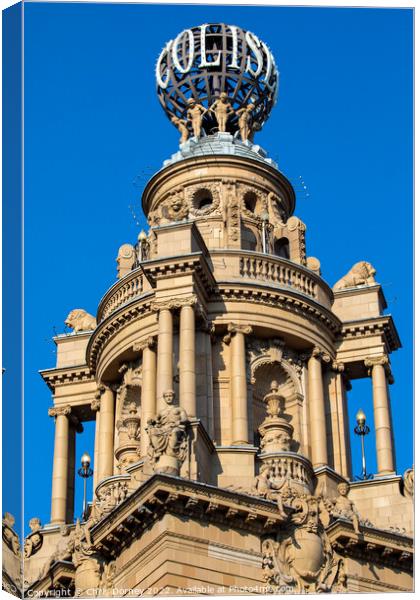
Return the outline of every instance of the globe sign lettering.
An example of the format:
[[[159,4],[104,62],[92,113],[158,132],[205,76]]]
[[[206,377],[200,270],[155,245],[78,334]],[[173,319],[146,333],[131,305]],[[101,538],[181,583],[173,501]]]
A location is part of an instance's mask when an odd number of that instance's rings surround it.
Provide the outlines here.
[[[158,98],[168,117],[182,119],[186,117],[190,97],[207,109],[215,102],[223,91],[227,95],[232,106],[235,111],[250,104],[254,105],[253,120],[257,129],[262,127],[277,99],[279,77],[274,58],[267,45],[254,34],[235,25],[217,24],[205,24],[185,30],[167,43],[160,54],[156,66],[156,77]],[[209,110],[203,119],[203,126],[207,134],[214,132],[215,122]],[[237,118],[234,114],[229,123],[228,131],[237,131]]]

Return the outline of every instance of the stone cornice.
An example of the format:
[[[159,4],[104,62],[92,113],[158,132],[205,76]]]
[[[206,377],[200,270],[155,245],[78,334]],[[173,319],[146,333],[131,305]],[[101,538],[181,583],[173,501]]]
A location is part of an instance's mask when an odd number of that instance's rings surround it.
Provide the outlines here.
[[[131,303],[122,307],[101,322],[90,339],[88,344],[86,353],[87,361],[92,371],[96,371],[97,362],[106,342],[110,339],[126,325],[144,315],[150,314],[151,310],[151,304],[154,294],[151,292],[141,298],[137,298]]]
[[[218,285],[218,296],[224,301],[233,300],[239,302],[243,302],[256,303],[280,308],[300,315],[305,319],[312,320],[328,329],[334,336],[338,334],[341,329],[341,322],[332,312],[325,308],[315,301],[295,291],[278,288],[275,290],[256,282],[251,284],[243,282],[230,281],[232,282],[220,282]]]
[[[52,391],[59,385],[73,384],[75,382],[81,382],[90,381],[94,382],[94,375],[87,365],[79,365],[63,368],[58,368],[46,369],[38,372]]]
[[[411,572],[413,567],[413,542],[412,538],[395,533],[382,530],[371,527],[361,526],[361,534],[357,535],[351,523],[342,519],[338,519],[331,525],[327,529],[327,533],[334,549],[343,556],[350,556],[356,558],[364,558],[368,555],[370,561],[381,565],[385,565],[399,568],[407,572]]]
[[[215,487],[211,485],[162,474],[154,474],[110,513],[94,526],[91,531],[93,542],[104,553],[112,556],[118,554],[125,545],[129,544],[132,538],[141,536],[142,531],[148,528],[152,522],[158,519],[166,513],[178,514],[203,521],[224,524],[228,523],[232,528],[249,531],[259,534],[273,532],[282,522],[276,503],[249,495]]]
[[[156,287],[156,279],[171,277],[175,275],[180,275],[191,274],[196,282],[200,284],[205,296],[208,296],[215,287],[215,281],[207,261],[202,252],[196,252],[185,255],[164,257],[143,262],[142,269],[149,282],[152,287]]]
[[[342,327],[341,336],[343,340],[364,337],[368,337],[376,335],[382,335],[387,345],[389,353],[401,347],[401,342],[393,320],[391,315],[375,317],[374,318],[343,322]]]

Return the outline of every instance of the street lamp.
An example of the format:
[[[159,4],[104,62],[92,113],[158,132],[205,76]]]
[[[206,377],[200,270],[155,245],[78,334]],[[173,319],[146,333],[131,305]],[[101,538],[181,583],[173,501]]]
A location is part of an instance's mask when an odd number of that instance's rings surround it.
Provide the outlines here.
[[[83,509],[82,518],[85,519],[87,518],[87,479],[93,475],[93,471],[90,467],[91,459],[88,453],[84,453],[81,458],[81,468],[79,468],[78,473],[83,479],[84,484],[83,501]]]
[[[144,261],[147,257],[147,235],[143,229],[139,234],[138,237],[138,261],[140,262]]]
[[[366,424],[366,416],[362,409],[359,409],[356,415],[356,420],[357,426],[353,429],[356,435],[360,436],[361,440],[362,460],[362,477],[357,476],[356,479],[361,480],[367,480],[372,478],[372,475],[367,475],[366,467],[366,463],[364,441],[364,437],[370,433],[370,428]]]

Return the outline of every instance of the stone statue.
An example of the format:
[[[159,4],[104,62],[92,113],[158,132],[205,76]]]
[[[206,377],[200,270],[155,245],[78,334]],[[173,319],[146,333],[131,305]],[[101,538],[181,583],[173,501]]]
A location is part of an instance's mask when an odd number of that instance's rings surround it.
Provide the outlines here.
[[[65,325],[70,328],[72,328],[74,332],[85,331],[89,331],[95,329],[97,325],[95,318],[84,310],[82,309],[75,309],[70,312],[65,321]]]
[[[189,138],[189,134],[188,125],[186,120],[183,120],[174,116],[174,117],[171,118],[171,122],[176,126],[181,134],[180,143],[181,144],[185,143],[188,139]]]
[[[343,517],[350,520],[354,526],[355,533],[360,534],[360,519],[353,501],[348,496],[350,488],[349,484],[346,482],[342,482],[337,485],[337,490],[340,495],[331,500],[325,498],[323,499],[326,506],[332,516],[338,518]]]
[[[238,122],[241,138],[243,142],[249,140],[252,136],[253,131],[252,128],[252,113],[255,108],[255,104],[251,103],[235,112],[239,118]]]
[[[219,132],[226,132],[227,121],[228,121],[230,115],[234,114],[234,111],[227,95],[225,92],[222,92],[217,100],[213,103],[209,109],[209,112],[211,112],[215,115],[218,126]]]
[[[191,124],[193,131],[194,136],[198,138],[201,134],[201,131],[203,114],[208,111],[194,99],[190,98],[187,103],[188,107],[187,113],[187,117]]]
[[[339,290],[353,287],[361,285],[370,285],[376,283],[375,278],[376,271],[371,264],[365,261],[362,261],[355,264],[346,275],[342,278],[333,286],[333,290]]]
[[[165,408],[159,411],[155,419],[149,419],[147,428],[146,428],[150,441],[148,452],[150,462],[153,466],[155,471],[178,474],[181,466],[186,456],[188,444],[188,438],[187,429],[189,422],[187,414],[184,409],[173,405],[175,395],[173,390],[168,390],[163,395],[163,399],[166,404]]]

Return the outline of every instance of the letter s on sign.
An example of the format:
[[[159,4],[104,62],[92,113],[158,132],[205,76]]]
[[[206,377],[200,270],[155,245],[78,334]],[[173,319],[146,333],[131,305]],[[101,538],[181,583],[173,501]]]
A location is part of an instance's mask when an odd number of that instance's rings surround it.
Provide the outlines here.
[[[171,48],[172,40],[170,40],[163,49],[158,59],[156,66],[156,73],[155,71],[156,79],[158,84],[162,89],[166,89],[169,82],[170,75],[169,71],[168,60],[167,61],[167,65],[166,69],[167,73],[165,79],[162,78],[161,71],[161,64],[163,59],[165,55],[169,56],[169,53]]]

